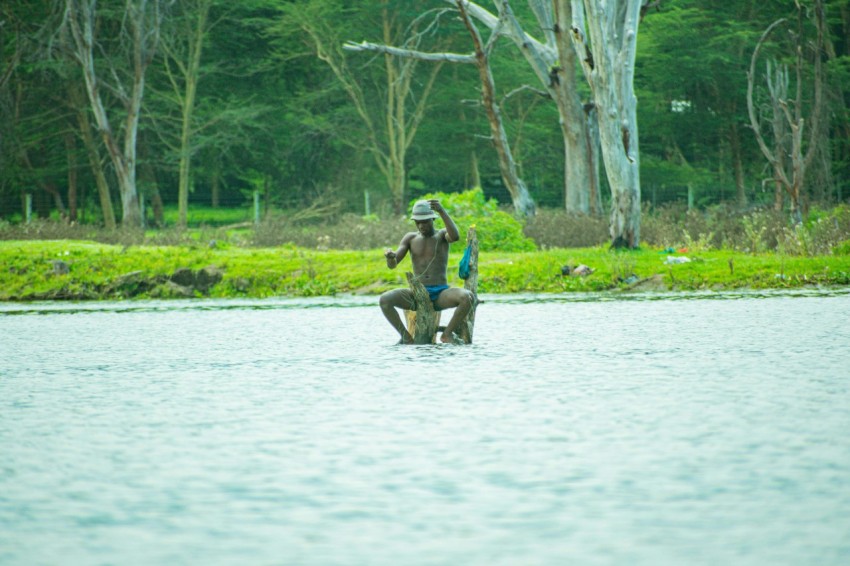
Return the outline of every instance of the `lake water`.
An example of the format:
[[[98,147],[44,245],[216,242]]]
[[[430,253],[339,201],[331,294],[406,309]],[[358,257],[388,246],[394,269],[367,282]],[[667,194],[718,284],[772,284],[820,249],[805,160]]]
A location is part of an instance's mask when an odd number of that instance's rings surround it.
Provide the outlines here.
[[[473,346],[400,346],[371,296],[304,300],[0,304],[0,564],[275,564],[288,565],[841,564],[850,564],[850,293],[799,292],[790,294],[591,296],[490,296],[480,307]]]

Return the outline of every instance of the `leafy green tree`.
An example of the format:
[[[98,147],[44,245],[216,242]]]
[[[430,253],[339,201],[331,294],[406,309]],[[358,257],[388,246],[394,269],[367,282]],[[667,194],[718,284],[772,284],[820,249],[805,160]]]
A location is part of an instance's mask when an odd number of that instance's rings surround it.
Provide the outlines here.
[[[501,177],[510,195],[515,210],[526,217],[534,214],[535,206],[526,186],[519,174],[508,139],[499,103],[496,98],[496,88],[490,62],[490,58],[497,33],[485,44],[479,31],[466,9],[463,0],[457,0],[456,8],[473,44],[473,55],[459,54],[446,52],[428,53],[417,50],[366,42],[346,44],[345,48],[354,51],[375,51],[392,57],[437,62],[467,63],[475,66],[478,71],[482,102],[490,128],[490,138],[498,156]]]
[[[192,157],[194,150],[192,144],[195,127],[195,109],[199,83],[202,77],[201,62],[205,43],[211,26],[210,12],[215,0],[187,0],[178,4],[177,11],[171,18],[170,25],[161,42],[161,50],[164,55],[162,69],[171,88],[170,97],[179,109],[179,141],[176,148],[179,156],[178,189],[178,226],[185,227],[187,223],[188,199],[190,187]]]
[[[403,212],[407,190],[407,172],[406,157],[427,110],[429,98],[441,67],[439,63],[432,65],[421,82],[415,72],[419,63],[416,59],[400,59],[384,54],[382,76],[368,66],[361,66],[358,72],[341,48],[345,40],[361,34],[378,39],[383,44],[417,46],[432,37],[426,23],[415,18],[421,7],[421,2],[383,0],[359,3],[355,9],[340,0],[311,0],[305,3],[286,5],[278,32],[284,34],[299,33],[318,58],[328,66],[353,105],[362,128],[354,135],[341,135],[340,140],[354,148],[366,148],[383,176],[397,213]]]

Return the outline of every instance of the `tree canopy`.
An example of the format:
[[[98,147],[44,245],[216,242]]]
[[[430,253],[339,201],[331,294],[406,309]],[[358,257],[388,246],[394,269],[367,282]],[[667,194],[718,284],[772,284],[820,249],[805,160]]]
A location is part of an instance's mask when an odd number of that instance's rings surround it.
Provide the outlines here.
[[[9,0],[0,6],[0,219],[19,221],[28,194],[38,215],[112,225],[135,224],[143,211],[147,222],[162,222],[162,206],[178,207],[183,225],[193,206],[248,207],[258,191],[266,210],[296,210],[315,206],[329,214],[340,212],[401,214],[410,200],[431,192],[456,192],[478,186],[505,206],[513,202],[494,143],[477,67],[407,60],[386,53],[345,51],[345,42],[391,45],[422,51],[473,55],[472,44],[451,3],[442,0],[251,0],[235,3],[222,0],[102,2]],[[705,0],[643,1],[634,68],[634,90],[640,134],[639,199],[650,207],[682,200],[690,206],[788,207],[845,201],[850,197],[850,0],[836,0],[825,4],[823,40],[818,43],[817,1],[732,0],[721,5]],[[551,92],[507,32],[502,2],[477,2],[498,18],[487,54],[504,132],[512,156],[534,204],[600,215],[590,200],[571,200],[562,115]],[[752,107],[766,136],[778,102],[769,87],[767,69],[789,68],[786,100],[808,124],[817,104],[821,121],[816,138],[802,137],[800,152],[812,156],[795,194],[783,187],[759,146],[748,112],[748,74],[753,54],[768,26],[782,20],[762,43],[752,79]],[[517,24],[545,39],[543,2],[510,3]],[[562,70],[564,53],[552,61],[552,76],[575,78],[581,103],[594,104],[594,89],[585,79],[587,61]],[[604,173],[598,179],[604,211],[610,209],[612,188]],[[822,96],[810,89],[816,69],[822,69]],[[613,40],[587,34],[590,44]]]

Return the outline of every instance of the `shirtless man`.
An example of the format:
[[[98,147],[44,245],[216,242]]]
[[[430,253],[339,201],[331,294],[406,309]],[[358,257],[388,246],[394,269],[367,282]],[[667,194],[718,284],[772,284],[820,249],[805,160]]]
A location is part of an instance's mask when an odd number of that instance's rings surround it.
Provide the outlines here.
[[[440,338],[442,342],[451,343],[453,332],[471,309],[473,298],[472,293],[466,289],[449,287],[447,280],[447,268],[450,243],[459,240],[458,228],[437,199],[428,201],[422,200],[415,203],[411,217],[416,224],[417,231],[408,233],[403,237],[397,250],[387,249],[384,254],[388,268],[394,269],[410,251],[414,274],[429,293],[435,310],[455,308],[455,312]],[[412,343],[413,339],[403,323],[397,309],[415,310],[413,293],[408,287],[389,291],[381,295],[380,304],[383,314],[401,336],[401,342],[407,344]],[[435,230],[434,219],[439,216],[445,224],[445,229]]]

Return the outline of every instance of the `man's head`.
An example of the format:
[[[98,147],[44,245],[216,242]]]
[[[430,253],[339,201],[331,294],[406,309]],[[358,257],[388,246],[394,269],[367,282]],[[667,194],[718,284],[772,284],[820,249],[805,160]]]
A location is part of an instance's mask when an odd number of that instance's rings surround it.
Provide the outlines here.
[[[418,231],[422,234],[427,236],[432,234],[434,232],[433,221],[438,216],[433,210],[429,201],[425,200],[420,200],[415,203],[412,210],[411,218],[416,224]]]
[[[438,216],[433,210],[429,201],[425,200],[420,200],[415,203],[412,209],[411,219],[415,221],[432,220],[438,217]]]

